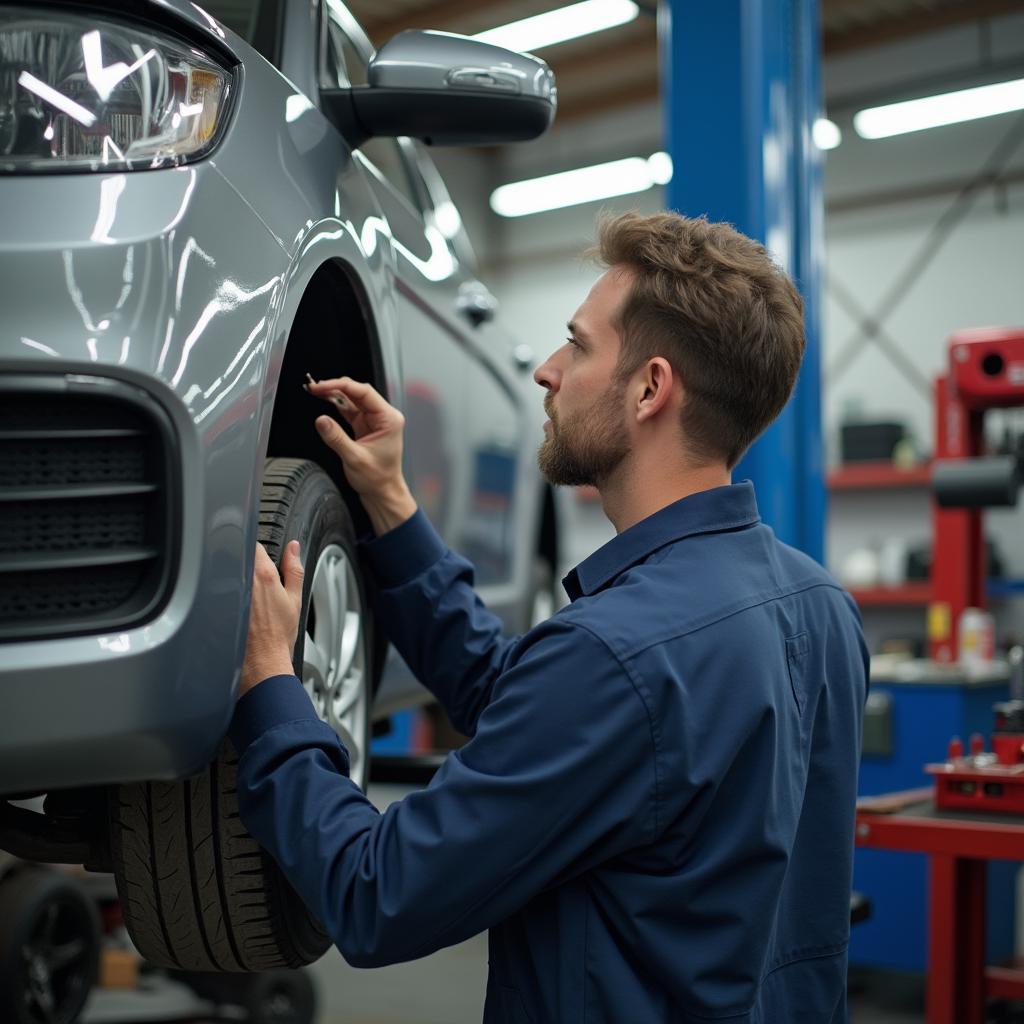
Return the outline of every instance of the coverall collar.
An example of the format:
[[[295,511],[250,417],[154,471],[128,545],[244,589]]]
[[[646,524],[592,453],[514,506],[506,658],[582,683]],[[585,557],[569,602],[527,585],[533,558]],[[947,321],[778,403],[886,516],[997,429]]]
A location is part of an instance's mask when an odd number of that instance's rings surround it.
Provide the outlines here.
[[[649,557],[652,553],[670,543],[694,535],[718,532],[750,526],[760,521],[753,485],[750,480],[693,493],[667,506],[614,537],[568,573],[562,582],[570,601],[593,594],[605,587],[627,569]]]

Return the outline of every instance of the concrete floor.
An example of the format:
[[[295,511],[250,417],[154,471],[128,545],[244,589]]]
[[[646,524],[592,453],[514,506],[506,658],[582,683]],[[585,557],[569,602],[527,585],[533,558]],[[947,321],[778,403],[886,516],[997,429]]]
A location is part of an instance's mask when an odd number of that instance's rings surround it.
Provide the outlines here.
[[[311,968],[319,989],[321,1014],[317,1024],[480,1024],[486,976],[486,939],[482,936],[453,948],[439,952],[418,962],[369,971],[352,969],[334,951]],[[851,1024],[924,1024],[922,977],[853,971],[849,999]]]
[[[311,968],[319,990],[321,1014],[318,1024],[480,1024],[486,983],[487,945],[485,936],[478,937],[415,962],[368,970],[352,968],[333,949]]]
[[[486,976],[486,938],[481,936],[418,961],[375,970],[352,969],[333,950],[309,969],[317,988],[319,1009],[315,1024],[480,1024]],[[188,989],[161,976],[150,976],[138,992],[94,992],[81,1024],[212,1024],[214,1019]],[[922,977],[852,971],[850,989],[850,1021],[854,1024],[924,1024]]]

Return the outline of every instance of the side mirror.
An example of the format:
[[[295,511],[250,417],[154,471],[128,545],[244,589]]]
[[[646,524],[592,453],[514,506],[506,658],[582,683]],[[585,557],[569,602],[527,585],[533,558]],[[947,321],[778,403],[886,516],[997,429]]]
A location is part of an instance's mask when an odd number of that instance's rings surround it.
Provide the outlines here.
[[[554,74],[543,60],[449,32],[404,31],[383,45],[368,65],[368,86],[323,90],[321,96],[327,114],[355,149],[368,138],[379,136],[411,136],[430,145],[472,145],[525,141],[541,135],[551,124],[557,106]]]

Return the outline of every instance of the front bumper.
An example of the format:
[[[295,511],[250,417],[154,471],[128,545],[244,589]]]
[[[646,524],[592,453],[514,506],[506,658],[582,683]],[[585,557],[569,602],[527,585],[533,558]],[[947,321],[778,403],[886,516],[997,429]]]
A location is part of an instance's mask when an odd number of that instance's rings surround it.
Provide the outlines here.
[[[0,179],[0,203],[14,213],[0,241],[0,378],[71,381],[78,387],[133,389],[160,408],[175,438],[173,471],[180,483],[177,513],[179,543],[167,591],[144,621],[94,633],[0,642],[0,793],[24,793],[116,782],[182,777],[211,759],[229,721],[244,645],[261,459],[266,436],[266,381],[287,258],[269,232],[211,164],[175,170],[121,175],[32,176]]]

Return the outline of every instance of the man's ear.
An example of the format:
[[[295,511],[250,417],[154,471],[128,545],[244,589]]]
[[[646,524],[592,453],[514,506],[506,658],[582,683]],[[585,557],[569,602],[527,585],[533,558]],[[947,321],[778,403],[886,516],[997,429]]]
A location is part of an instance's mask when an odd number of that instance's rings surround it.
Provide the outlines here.
[[[658,415],[674,401],[674,395],[679,383],[670,363],[664,358],[659,356],[648,360],[641,373],[639,384],[640,397],[637,407],[637,422],[645,422]]]

